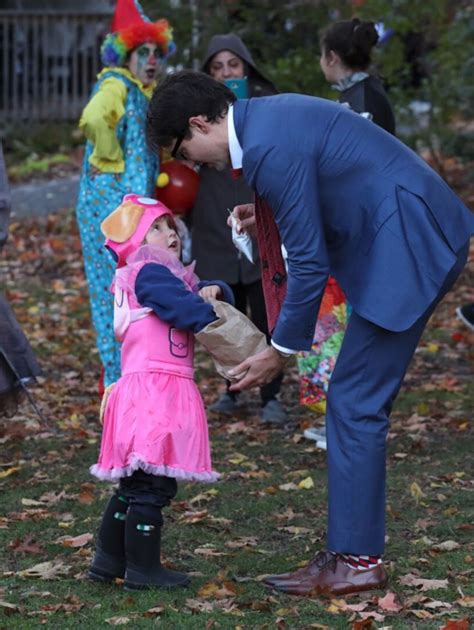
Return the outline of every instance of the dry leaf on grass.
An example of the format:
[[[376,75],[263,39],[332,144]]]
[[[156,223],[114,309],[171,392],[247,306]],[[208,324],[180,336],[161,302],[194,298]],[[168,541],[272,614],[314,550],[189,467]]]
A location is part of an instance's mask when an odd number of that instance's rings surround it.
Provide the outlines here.
[[[310,489],[314,488],[314,482],[312,478],[309,476],[302,480],[298,483],[298,487],[301,489]]]
[[[185,603],[186,608],[187,608],[194,612],[212,612],[213,608],[213,604],[209,602],[191,598],[188,598]]]
[[[463,618],[465,619],[455,620],[449,620],[447,624],[440,629],[441,630],[469,630],[470,628],[470,623],[468,618]]]
[[[410,493],[413,498],[414,498],[416,502],[419,502],[422,498],[426,496],[421,489],[418,483],[417,482],[413,482],[410,486]]]
[[[54,580],[58,579],[62,576],[68,575],[71,567],[66,565],[62,562],[47,561],[42,563],[37,564],[27,569],[17,572],[17,575],[23,577],[38,578],[46,580]]]
[[[451,540],[448,540],[441,543],[435,545],[434,544],[432,548],[433,550],[444,551],[452,551],[458,549],[461,545],[455,541]]]
[[[151,608],[144,612],[142,616],[149,617],[155,617],[160,615],[161,613],[165,611],[165,607],[161,606],[157,606],[152,608]]]
[[[211,598],[220,599],[224,599],[235,596],[237,593],[237,587],[231,582],[226,581],[221,584],[211,582],[207,583],[201,587],[198,592],[198,596],[206,599]]]
[[[93,538],[93,534],[89,533],[85,533],[75,537],[67,536],[63,536],[59,538],[55,541],[55,544],[59,544],[64,546],[76,548],[86,546]]]
[[[221,552],[212,547],[208,547],[204,546],[203,547],[199,547],[194,550],[194,553],[205,557],[213,557],[224,556],[229,555],[225,552]]]
[[[116,626],[129,624],[132,620],[130,617],[124,616],[115,616],[117,617],[113,617],[106,619],[105,618],[105,622],[110,625]]]
[[[388,591],[383,598],[378,598],[377,606],[382,610],[389,612],[399,612],[403,609],[403,605],[399,602],[397,594],[392,592]]]
[[[399,582],[403,585],[408,586],[413,586],[417,588],[421,591],[435,590],[439,589],[443,589],[448,587],[448,580],[446,579],[441,580],[421,578],[410,573],[400,578]]]
[[[17,604],[13,604],[5,601],[0,601],[0,608],[6,616],[11,614],[20,612],[20,608]]]

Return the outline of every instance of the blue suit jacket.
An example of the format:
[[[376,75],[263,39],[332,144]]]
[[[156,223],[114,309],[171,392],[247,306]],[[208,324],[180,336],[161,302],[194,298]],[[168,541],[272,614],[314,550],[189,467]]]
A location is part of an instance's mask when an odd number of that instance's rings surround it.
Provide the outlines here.
[[[408,147],[376,125],[337,103],[304,95],[284,94],[270,97],[237,101],[234,105],[234,122],[238,138],[243,150],[243,172],[247,181],[271,206],[284,245],[288,253],[288,278],[287,295],[272,337],[277,344],[297,350],[310,350],[317,315],[329,272],[338,280],[354,310],[363,317],[389,330],[401,331],[410,327],[433,302],[446,276],[456,261],[456,255],[474,231],[474,217],[442,179]]]

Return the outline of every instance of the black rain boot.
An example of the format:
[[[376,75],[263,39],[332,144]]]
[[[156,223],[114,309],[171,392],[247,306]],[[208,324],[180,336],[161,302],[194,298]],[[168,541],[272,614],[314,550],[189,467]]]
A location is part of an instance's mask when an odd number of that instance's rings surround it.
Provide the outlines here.
[[[96,549],[92,565],[88,573],[88,577],[96,581],[109,582],[116,578],[123,578],[125,573],[126,564],[124,543],[126,514],[128,509],[128,503],[124,498],[119,495],[115,494],[110,499],[103,516],[97,539]]]
[[[187,586],[191,580],[186,574],[169,570],[162,566],[160,557],[161,543],[161,533],[162,523],[161,508],[153,506],[134,505],[132,504],[127,513],[125,529],[126,568],[124,590],[142,590],[155,587],[166,587]]]

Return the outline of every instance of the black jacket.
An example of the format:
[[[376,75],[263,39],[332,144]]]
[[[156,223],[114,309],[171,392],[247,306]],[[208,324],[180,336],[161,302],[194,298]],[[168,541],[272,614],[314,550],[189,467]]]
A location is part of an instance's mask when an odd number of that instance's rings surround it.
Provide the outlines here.
[[[228,213],[227,208],[231,210],[236,205],[254,202],[253,192],[242,177],[237,180],[232,179],[229,171],[217,171],[212,168],[202,167],[200,171],[200,182],[197,196],[190,221],[192,233],[192,257],[197,261],[196,272],[202,280],[220,279],[232,285],[237,283],[250,284],[260,279],[260,266],[256,243],[254,249],[255,264],[250,263],[232,244],[231,231],[227,224]],[[212,56],[223,50],[229,50],[240,57],[246,64],[247,75],[249,87],[249,97],[265,96],[277,93],[275,86],[255,66],[249,51],[237,35],[231,33],[226,35],[216,35],[211,39],[202,68],[207,73]]]
[[[378,125],[395,136],[395,119],[394,114],[386,93],[380,81],[375,76],[370,76],[365,79],[360,81],[341,93],[339,100],[340,103],[348,103],[353,111],[360,113],[369,112],[372,116],[372,120]]]

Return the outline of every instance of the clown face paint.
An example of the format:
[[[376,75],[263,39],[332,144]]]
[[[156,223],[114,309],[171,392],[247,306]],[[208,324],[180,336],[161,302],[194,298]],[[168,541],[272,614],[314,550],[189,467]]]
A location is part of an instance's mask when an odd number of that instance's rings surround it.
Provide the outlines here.
[[[159,73],[163,66],[163,62],[160,50],[156,44],[150,43],[144,43],[133,50],[128,61],[127,66],[131,73],[146,87],[156,80]]]

